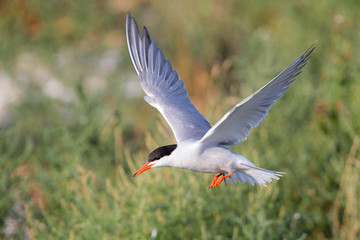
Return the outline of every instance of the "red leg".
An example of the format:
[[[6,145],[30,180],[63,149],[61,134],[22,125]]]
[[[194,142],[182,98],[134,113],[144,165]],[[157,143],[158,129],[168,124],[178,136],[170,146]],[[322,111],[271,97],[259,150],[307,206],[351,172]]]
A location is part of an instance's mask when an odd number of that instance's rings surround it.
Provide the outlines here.
[[[213,178],[213,179],[209,188],[215,187],[214,186],[214,185],[218,179],[218,178],[223,174],[221,173],[219,174]]]
[[[232,173],[230,172],[229,171],[228,175],[222,176],[216,179],[215,183],[211,186],[214,187],[215,187],[219,186],[219,185],[224,179],[232,176]]]

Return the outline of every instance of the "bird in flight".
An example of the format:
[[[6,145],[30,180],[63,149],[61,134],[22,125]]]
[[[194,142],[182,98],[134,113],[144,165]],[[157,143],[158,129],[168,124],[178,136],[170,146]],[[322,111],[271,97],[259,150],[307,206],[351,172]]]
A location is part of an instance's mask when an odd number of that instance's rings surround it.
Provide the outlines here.
[[[170,126],[178,143],[160,147],[150,153],[146,162],[132,177],[135,177],[149,169],[161,167],[170,167],[181,168],[204,173],[217,173],[210,184],[210,188],[217,187],[224,179],[226,183],[230,180],[235,183],[239,180],[243,183],[248,182],[252,185],[256,184],[265,186],[274,179],[278,180],[285,173],[259,168],[243,156],[230,150],[227,146],[233,146],[245,140],[253,127],[257,127],[262,120],[266,116],[269,109],[283,94],[300,73],[302,68],[306,65],[315,47],[312,45],[289,66],[268,83],[236,105],[227,113],[212,127],[207,120],[196,108],[191,102],[183,82],[171,65],[169,60],[166,60],[161,50],[154,39],[151,39],[145,26],[141,35],[134,18],[128,13],[126,19],[126,39],[131,60],[146,95],[144,100],[159,111]]]

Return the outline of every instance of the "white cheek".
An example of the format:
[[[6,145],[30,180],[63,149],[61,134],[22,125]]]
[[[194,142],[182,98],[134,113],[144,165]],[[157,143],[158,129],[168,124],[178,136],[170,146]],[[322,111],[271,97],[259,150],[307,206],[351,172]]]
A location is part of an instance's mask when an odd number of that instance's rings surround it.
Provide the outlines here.
[[[150,163],[152,163],[155,165],[151,168],[164,167],[169,167],[172,165],[168,165],[171,163],[169,156],[164,156],[164,157],[158,160],[156,160]]]

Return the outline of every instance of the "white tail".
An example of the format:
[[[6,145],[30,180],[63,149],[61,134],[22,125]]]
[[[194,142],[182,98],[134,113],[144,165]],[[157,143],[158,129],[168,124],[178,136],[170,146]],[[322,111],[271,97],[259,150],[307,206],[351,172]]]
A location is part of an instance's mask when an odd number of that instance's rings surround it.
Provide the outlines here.
[[[248,168],[240,172],[234,172],[230,178],[226,178],[224,179],[226,183],[228,183],[230,179],[231,179],[234,184],[236,184],[238,178],[242,183],[249,182],[252,186],[255,183],[262,186],[266,187],[266,183],[271,182],[273,179],[278,180],[283,175],[287,173],[281,172],[273,171],[256,167],[257,166],[252,166],[246,165]]]

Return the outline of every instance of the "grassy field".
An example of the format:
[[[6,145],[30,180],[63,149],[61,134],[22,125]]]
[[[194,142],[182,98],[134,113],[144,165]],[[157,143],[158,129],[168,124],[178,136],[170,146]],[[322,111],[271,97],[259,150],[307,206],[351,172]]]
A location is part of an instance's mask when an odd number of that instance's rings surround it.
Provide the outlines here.
[[[335,0],[302,1],[228,1],[208,0],[190,1],[106,0],[53,1],[37,0],[32,1],[6,0],[0,3],[0,238],[9,239],[360,239],[360,233],[360,84],[360,12],[358,1],[351,0],[339,2]],[[150,170],[133,180],[132,175],[145,161],[149,152],[158,146],[175,143],[174,137],[160,114],[143,100],[143,94],[127,52],[124,33],[125,15],[129,10],[141,26],[145,24],[185,83],[194,104],[214,124],[235,104],[269,81],[318,39],[313,57],[291,89],[272,107],[268,115],[258,128],[253,129],[247,141],[233,148],[260,167],[287,172],[285,176],[264,188],[247,184],[224,184],[214,189],[207,189],[214,175],[167,168]]]

